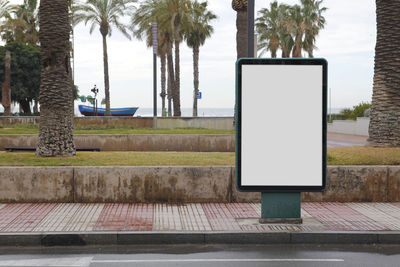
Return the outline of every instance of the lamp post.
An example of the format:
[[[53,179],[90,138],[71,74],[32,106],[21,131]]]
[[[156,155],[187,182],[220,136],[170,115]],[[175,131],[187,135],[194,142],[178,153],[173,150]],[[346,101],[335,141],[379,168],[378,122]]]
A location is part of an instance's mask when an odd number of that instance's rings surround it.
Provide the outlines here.
[[[158,42],[157,23],[153,23],[152,26],[153,47],[153,130],[157,130],[157,56]]]
[[[95,84],[93,89],[90,89],[92,90],[90,91],[94,93],[94,97],[93,110],[95,114],[96,117],[97,115],[97,95],[99,91],[99,90],[96,86]]]

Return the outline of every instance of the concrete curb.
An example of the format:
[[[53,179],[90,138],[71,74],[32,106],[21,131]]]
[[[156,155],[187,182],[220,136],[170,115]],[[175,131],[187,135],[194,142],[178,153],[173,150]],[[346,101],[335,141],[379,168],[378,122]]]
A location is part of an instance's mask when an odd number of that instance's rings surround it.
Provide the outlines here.
[[[152,244],[369,244],[400,244],[400,231],[391,232],[373,231],[369,232],[361,231],[354,232],[345,231],[341,232],[335,231],[325,231],[323,232],[221,232],[77,232],[21,233],[6,233],[0,234],[0,247],[13,246],[75,246],[98,245],[129,245]]]

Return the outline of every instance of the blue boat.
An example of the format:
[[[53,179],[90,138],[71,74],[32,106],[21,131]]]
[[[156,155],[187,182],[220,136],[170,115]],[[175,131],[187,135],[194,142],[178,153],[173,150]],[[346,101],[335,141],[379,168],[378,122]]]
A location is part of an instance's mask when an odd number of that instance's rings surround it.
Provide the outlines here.
[[[97,108],[97,110],[92,106],[79,105],[79,110],[83,116],[105,116],[105,108]],[[126,108],[110,108],[111,116],[133,116],[138,109],[138,107],[130,107]]]

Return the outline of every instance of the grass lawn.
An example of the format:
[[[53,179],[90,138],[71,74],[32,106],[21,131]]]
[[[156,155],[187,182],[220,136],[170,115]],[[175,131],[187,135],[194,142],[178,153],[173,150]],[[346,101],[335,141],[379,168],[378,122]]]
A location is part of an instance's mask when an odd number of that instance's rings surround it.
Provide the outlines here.
[[[0,166],[209,166],[230,165],[234,165],[235,153],[204,153],[182,152],[78,152],[76,157],[67,157],[45,158],[36,157],[33,153],[18,153],[0,152]]]
[[[216,166],[235,165],[235,153],[204,153],[182,152],[79,152],[76,157],[66,158],[40,158],[35,156],[34,153],[14,153],[0,152],[0,166],[114,166],[210,166]],[[357,147],[341,147],[337,148],[328,148],[328,165],[400,165],[400,148],[379,148]]]
[[[328,148],[328,164],[331,165],[400,165],[400,148],[377,148],[369,147],[356,146],[352,147],[346,147]]]
[[[135,129],[131,127],[120,127],[116,128],[112,127],[91,126],[81,127],[77,126],[74,133],[77,134],[233,134],[236,132],[233,130],[219,130],[199,128],[188,128],[166,129],[159,129],[156,131],[150,128],[139,128]],[[16,125],[4,125],[0,126],[0,134],[37,134],[39,125],[37,124],[18,124]]]

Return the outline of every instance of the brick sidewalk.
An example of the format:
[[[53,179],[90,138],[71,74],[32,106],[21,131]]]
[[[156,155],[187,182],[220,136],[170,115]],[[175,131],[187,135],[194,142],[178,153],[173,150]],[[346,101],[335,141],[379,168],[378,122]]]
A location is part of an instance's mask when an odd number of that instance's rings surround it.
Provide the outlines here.
[[[262,225],[258,223],[262,206],[258,203],[232,203],[228,204],[218,203],[173,205],[169,204],[58,204],[52,203],[44,204],[30,204],[0,204],[0,233],[59,232],[124,231],[225,231],[246,232],[253,231],[257,232],[306,231],[400,231],[400,203],[302,203],[302,216],[304,221],[303,225],[292,225],[276,224]]]

